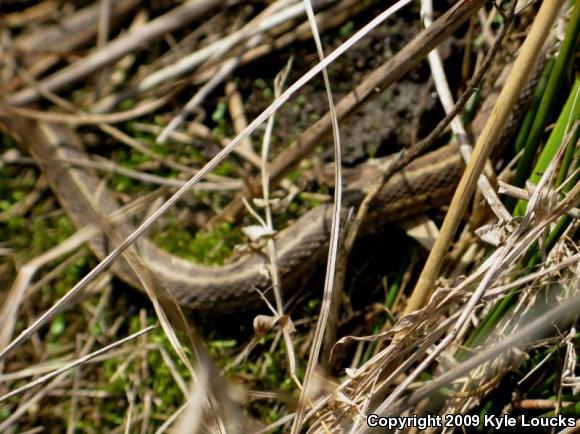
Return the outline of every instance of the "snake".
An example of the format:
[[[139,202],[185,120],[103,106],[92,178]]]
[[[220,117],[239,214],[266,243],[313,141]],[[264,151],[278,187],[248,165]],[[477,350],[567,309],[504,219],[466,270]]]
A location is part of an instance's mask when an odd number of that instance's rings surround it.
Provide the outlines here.
[[[269,259],[263,250],[247,254],[232,262],[218,266],[204,266],[176,256],[159,247],[145,237],[139,237],[135,246],[144,269],[148,271],[156,284],[162,286],[180,306],[203,312],[226,313],[258,306],[263,302],[260,293],[270,294],[272,285],[268,270]],[[69,126],[14,117],[2,119],[2,123],[20,143],[25,144],[27,150],[40,166],[60,204],[77,228],[95,224],[95,212],[102,216],[111,215],[121,207],[117,198],[103,186],[102,181],[94,170],[71,165],[68,161],[89,161],[79,137]],[[450,144],[421,156],[391,178],[383,187],[362,231],[369,233],[387,223],[445,204],[460,178],[463,164],[456,145]],[[278,271],[284,292],[304,285],[325,256],[328,246],[333,208],[326,203],[313,208],[275,235]],[[346,219],[349,209],[359,204],[390,162],[390,158],[373,159],[357,168],[359,174],[344,190],[342,220]],[[141,284],[130,265],[122,258],[112,264],[112,271],[122,280],[133,287],[140,288]],[[99,260],[106,256],[111,247],[103,234],[90,237],[87,244]],[[131,222],[125,221],[114,225],[117,235],[123,239],[136,229]]]
[[[264,304],[264,294],[272,296],[272,283],[268,267],[269,259],[264,248],[246,254],[234,261],[218,266],[200,265],[172,254],[142,235],[134,244],[143,271],[179,305],[202,313],[223,314],[252,309]],[[89,164],[70,165],[70,161],[91,163],[79,136],[69,125],[0,114],[0,126],[11,134],[31,155],[42,170],[63,209],[78,229],[99,223],[99,217],[105,219],[120,209],[119,200],[103,186],[103,182]],[[424,154],[397,172],[385,183],[368,214],[361,232],[371,233],[381,226],[447,204],[464,170],[457,143],[452,141],[448,144]],[[327,253],[331,227],[332,207],[326,203],[315,207],[275,234],[277,255],[276,260],[283,293],[287,293],[306,284]],[[356,174],[344,188],[342,218],[343,224],[349,211],[358,206],[391,163],[392,156],[368,160],[356,167]],[[535,76],[529,80],[502,134],[504,141],[514,132],[526,109],[541,68],[536,68]],[[132,287],[143,290],[141,281],[127,260],[120,258],[111,265],[113,273]],[[98,259],[103,259],[111,249],[109,238],[104,233],[90,237],[87,244]],[[115,235],[123,239],[133,232],[136,226],[129,221],[114,224]],[[482,110],[482,116],[489,115]]]

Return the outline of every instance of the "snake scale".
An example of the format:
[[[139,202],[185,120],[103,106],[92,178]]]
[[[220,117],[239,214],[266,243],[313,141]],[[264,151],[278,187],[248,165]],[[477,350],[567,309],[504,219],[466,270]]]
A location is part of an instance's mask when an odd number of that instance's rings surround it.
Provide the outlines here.
[[[222,266],[202,266],[180,258],[158,247],[146,238],[140,237],[135,246],[144,270],[149,273],[151,278],[182,306],[207,313],[227,313],[259,306],[262,301],[259,292],[268,293],[272,284],[267,269],[268,260],[264,252],[248,254],[233,262]],[[108,216],[120,209],[120,205],[115,197],[103,187],[102,181],[93,169],[72,167],[66,160],[89,161],[79,137],[69,126],[10,116],[0,115],[0,125],[12,135],[34,158],[43,171],[60,204],[78,229],[96,223],[95,216]],[[391,178],[383,188],[364,225],[363,231],[369,232],[384,224],[446,204],[462,174],[463,164],[456,144],[450,144],[421,156]],[[331,216],[331,206],[319,205],[276,234],[277,258],[282,288],[286,292],[304,283],[324,258],[327,251]],[[343,217],[349,208],[357,206],[389,163],[389,157],[370,161],[359,166],[357,178],[345,187]],[[504,131],[513,131],[525,111],[541,67],[536,69],[536,77],[531,79]],[[112,266],[113,272],[129,285],[141,289],[141,284],[126,259],[119,259]],[[107,238],[101,234],[93,237],[87,242],[98,259],[105,257],[110,248]],[[114,225],[117,237],[125,238],[136,228],[127,221]]]

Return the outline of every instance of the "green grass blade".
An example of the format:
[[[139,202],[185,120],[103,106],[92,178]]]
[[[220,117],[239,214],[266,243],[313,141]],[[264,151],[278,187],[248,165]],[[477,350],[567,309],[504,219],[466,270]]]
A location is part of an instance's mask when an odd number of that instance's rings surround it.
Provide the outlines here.
[[[528,110],[518,133],[514,147],[516,153],[520,152],[524,147],[532,126],[534,120],[539,108],[546,89],[547,84],[555,63],[554,57],[547,60],[535,90]]]
[[[580,27],[580,8],[575,6],[567,28],[565,37],[557,57],[543,96],[537,113],[524,146],[522,156],[518,164],[512,184],[519,187],[523,186],[528,178],[531,170],[533,161],[556,102],[565,80],[566,72],[575,52],[578,39],[578,34]],[[506,208],[511,211],[516,207],[517,200],[509,197],[506,201]]]

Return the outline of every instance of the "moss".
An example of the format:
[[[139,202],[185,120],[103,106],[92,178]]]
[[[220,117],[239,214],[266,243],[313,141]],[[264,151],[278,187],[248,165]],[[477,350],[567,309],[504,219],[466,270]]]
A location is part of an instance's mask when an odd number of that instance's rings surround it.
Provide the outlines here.
[[[355,27],[354,21],[351,20],[347,22],[339,29],[339,34],[341,38],[346,38],[351,36]]]
[[[229,160],[225,160],[225,161],[220,164],[220,165],[216,167],[213,173],[220,176],[229,177],[233,176],[235,173],[235,166],[234,162]]]
[[[233,339],[229,339],[225,340],[211,340],[209,344],[211,348],[220,349],[228,349],[233,348],[237,345],[237,341]]]
[[[154,123],[158,126],[165,127],[167,123],[163,116],[157,115],[154,118]]]
[[[134,192],[137,188],[136,183],[131,179],[125,176],[116,174],[111,177],[111,184],[114,190],[120,193],[127,193]]]
[[[67,324],[66,317],[62,314],[58,314],[52,321],[49,330],[49,334],[52,338],[56,338],[62,335],[66,328]]]
[[[288,178],[290,181],[295,182],[299,180],[301,175],[301,171],[298,169],[294,169],[296,170],[293,170],[289,173]]]
[[[124,111],[132,109],[136,106],[136,101],[133,99],[128,99],[121,101],[119,104],[119,109],[122,111]]]
[[[96,265],[96,260],[88,248],[84,248],[84,255],[77,259],[73,264],[66,268],[59,279],[53,281],[47,288],[53,292],[55,296],[60,297],[64,295],[85,275]]]
[[[9,406],[1,406],[0,409],[0,420],[6,420],[12,413],[12,411],[7,407]]]
[[[41,202],[32,208],[29,216],[13,216],[0,223],[0,238],[14,250],[25,249],[32,253],[43,252],[55,246],[72,235],[75,231],[71,221],[64,215],[52,213],[52,208],[47,207],[47,202]],[[13,195],[9,194],[4,197],[23,197],[19,194]],[[9,202],[8,209],[17,201],[2,201]]]
[[[240,244],[243,240],[243,235],[241,230],[233,228],[227,223],[209,230],[198,231],[194,236],[189,232],[170,227],[154,237],[154,241],[161,247],[168,251],[186,259],[189,259],[199,263],[210,265],[215,265],[222,264],[225,260],[232,252],[235,245]]]

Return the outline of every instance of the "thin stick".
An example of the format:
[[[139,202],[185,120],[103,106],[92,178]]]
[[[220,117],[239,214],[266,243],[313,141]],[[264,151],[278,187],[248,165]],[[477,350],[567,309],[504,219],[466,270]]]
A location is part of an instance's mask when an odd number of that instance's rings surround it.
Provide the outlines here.
[[[16,107],[0,104],[0,115],[2,110],[27,118],[49,122],[64,123],[71,125],[104,124],[120,123],[128,121],[145,115],[155,111],[167,103],[173,96],[173,92],[159,98],[146,100],[133,108],[125,111],[107,114],[87,114],[83,113],[77,114],[68,114],[35,110],[26,108]],[[41,82],[37,85],[41,86]]]
[[[409,314],[423,306],[429,298],[437,278],[450,243],[463,216],[474,191],[477,181],[492,150],[516,102],[555,19],[563,0],[556,0],[543,3],[523,45],[520,54],[516,60],[507,82],[499,96],[495,106],[477,142],[472,156],[461,179],[441,228],[440,233],[430,254],[413,293],[405,310],[405,314]]]
[[[177,179],[167,178],[160,176],[127,168],[119,165],[115,162],[102,157],[97,156],[93,159],[59,158],[50,159],[56,161],[68,163],[72,166],[79,167],[87,167],[112,173],[116,173],[141,182],[155,185],[178,188],[182,187],[187,182]],[[193,187],[193,191],[224,191],[239,190],[243,184],[238,180],[230,180],[232,181],[208,182],[201,182]]]
[[[499,181],[499,192],[511,197],[522,200],[529,200],[530,196],[529,192],[527,190],[519,188],[503,182],[504,181]],[[576,208],[572,208],[566,212],[569,216],[580,220],[580,209]]]
[[[225,90],[230,117],[236,134],[242,131],[247,127],[248,123],[247,117],[244,110],[244,106],[241,94],[237,88],[235,81],[229,81],[226,85]],[[239,150],[248,153],[248,161],[258,167],[262,168],[263,164],[267,164],[269,160],[264,161],[264,155],[262,155],[262,159],[256,154],[253,148],[251,139],[248,137],[240,143]],[[268,120],[267,129],[270,125],[270,119],[274,119],[275,114]],[[269,143],[263,142],[263,147],[269,148]],[[282,84],[286,79],[281,79]],[[266,136],[265,134],[264,140],[266,140]]]
[[[328,255],[322,302],[314,333],[313,341],[307,364],[295,419],[292,425],[291,434],[299,434],[304,417],[306,403],[309,398],[310,388],[314,375],[314,371],[317,366],[323,342],[324,335],[331,310],[339,243],[342,202],[342,178],[341,147],[337,114],[327,70],[323,68],[322,72],[328,101],[332,128],[334,147],[334,175],[335,187]],[[324,54],[316,20],[312,5],[310,0],[303,0],[320,61],[324,61]],[[400,0],[396,5],[404,3]]]
[[[281,280],[277,261],[278,257],[275,240],[271,238],[267,243],[267,250],[270,263],[270,273],[276,306],[275,311],[286,348],[288,359],[288,369],[291,378],[296,379],[296,361],[294,347],[290,334],[293,330],[293,326],[290,319],[283,322],[279,321],[284,317],[284,308],[281,290]],[[269,177],[268,168],[268,160],[271,138],[274,125],[276,112],[274,112],[268,120],[262,144],[261,159],[261,169],[262,185],[265,217],[264,226],[267,232],[273,233],[274,227],[270,203]],[[284,84],[288,76],[292,66],[292,58],[283,70],[278,73],[275,79],[274,84],[275,97],[278,97],[283,90]],[[246,122],[244,115],[243,122]]]
[[[101,49],[108,41],[111,28],[111,0],[99,0],[99,17],[97,39],[97,49]],[[108,68],[104,68],[97,74],[94,97],[96,101],[103,92],[103,87],[106,82],[106,78],[109,72]]]

